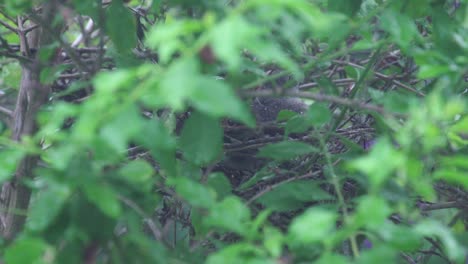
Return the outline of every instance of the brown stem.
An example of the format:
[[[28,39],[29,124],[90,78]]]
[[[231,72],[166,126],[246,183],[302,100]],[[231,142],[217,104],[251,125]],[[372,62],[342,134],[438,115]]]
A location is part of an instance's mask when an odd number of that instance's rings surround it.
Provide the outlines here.
[[[15,109],[12,114],[12,140],[19,142],[25,136],[33,135],[37,131],[36,120],[36,114],[48,98],[50,87],[40,83],[40,76],[41,67],[39,61],[34,55],[30,53],[31,48],[37,50],[40,46],[50,44],[50,37],[42,35],[42,27],[36,27],[27,34],[23,29],[23,21],[20,17],[18,20],[18,33],[20,38],[21,50],[23,54],[28,56],[31,60],[30,62],[21,61],[22,73],[21,80]],[[8,240],[14,238],[22,229],[25,222],[26,216],[22,214],[17,214],[18,211],[27,211],[31,195],[31,190],[23,184],[23,179],[32,176],[37,163],[37,156],[33,155],[27,155],[18,163],[13,179],[3,184],[0,194],[0,221],[1,219],[0,231],[3,238]],[[50,24],[55,15],[56,1],[52,0],[45,3],[42,7],[42,14],[44,21]]]

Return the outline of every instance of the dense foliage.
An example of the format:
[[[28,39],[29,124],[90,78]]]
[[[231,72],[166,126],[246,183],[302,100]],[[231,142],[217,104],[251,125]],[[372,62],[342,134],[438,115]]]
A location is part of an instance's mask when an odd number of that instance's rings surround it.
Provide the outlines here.
[[[0,180],[3,185],[0,197],[1,260],[6,263],[256,263],[462,263],[468,255],[468,15],[468,0],[249,0],[197,1],[1,0],[0,7]],[[281,107],[286,97],[294,98],[301,108]],[[274,118],[259,118],[261,108]]]

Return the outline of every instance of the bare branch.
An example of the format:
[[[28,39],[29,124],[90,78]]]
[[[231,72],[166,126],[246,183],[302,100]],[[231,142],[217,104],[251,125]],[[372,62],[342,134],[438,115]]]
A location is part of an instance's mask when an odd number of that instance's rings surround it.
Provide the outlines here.
[[[13,111],[9,109],[2,106],[0,106],[0,112],[5,114],[9,116],[10,118],[13,114]]]
[[[425,95],[424,93],[398,81],[387,75],[383,74],[379,72],[374,72],[375,75],[379,78],[388,81],[390,81],[397,86],[414,93],[422,97],[426,96]],[[349,66],[361,69],[365,69],[366,68],[362,66],[348,61],[336,60],[332,60],[335,62],[340,64],[349,65]]]
[[[18,29],[1,20],[0,19],[0,24],[2,25],[14,33],[17,33],[18,31]]]

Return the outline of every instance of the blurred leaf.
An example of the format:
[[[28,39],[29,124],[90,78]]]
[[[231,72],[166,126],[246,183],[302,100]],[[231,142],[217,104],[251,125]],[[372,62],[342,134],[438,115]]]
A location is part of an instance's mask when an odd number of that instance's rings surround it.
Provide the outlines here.
[[[390,112],[399,113],[406,113],[409,109],[410,104],[412,103],[411,96],[406,95],[398,92],[391,91],[386,93],[385,92],[385,96],[382,101],[383,101],[386,110],[389,110]]]
[[[72,0],[73,5],[77,12],[81,14],[90,16],[94,21],[98,21],[99,13],[99,9],[97,8],[101,5],[96,1],[88,1],[76,0]]]
[[[418,32],[416,27],[414,23],[410,18],[405,15],[391,10],[387,10],[382,16],[380,22],[383,29],[389,33],[393,41],[400,45],[403,50],[407,50],[413,44],[412,42],[417,35],[418,37]]]
[[[135,140],[137,140],[147,148],[151,150],[161,149],[166,150],[173,150],[176,146],[176,141],[174,137],[169,130],[160,119],[153,119],[151,120],[144,121],[144,124],[140,132],[139,137]]]
[[[401,3],[404,7],[404,12],[405,14],[409,14],[412,18],[419,18],[428,15],[429,10],[430,12],[430,7],[431,1],[423,0],[413,0],[405,3]]]
[[[2,68],[0,72],[0,83],[2,86],[6,86],[8,88],[18,89],[19,87],[20,82],[21,78],[21,67],[19,63],[17,62],[14,62],[10,63],[6,63],[2,65]]]
[[[166,171],[170,175],[174,176],[176,172],[176,162],[175,158],[176,146],[176,140],[169,130],[164,124],[163,122],[157,119],[145,121],[143,127],[139,132],[139,136],[135,140],[146,148],[150,150],[153,157],[158,162],[162,169]]]
[[[228,86],[222,81],[211,78],[204,77],[197,80],[197,87],[193,92],[190,99],[197,109],[208,115],[211,115],[215,117],[231,117],[246,124],[251,127],[255,127],[255,121],[246,105],[237,98],[231,87]]]
[[[421,234],[417,232],[411,227],[404,226],[400,225],[396,225],[390,222],[388,222],[380,226],[378,230],[379,235],[385,240],[393,247],[399,250],[406,251],[413,251],[418,249],[422,244],[422,238]]]
[[[116,218],[120,215],[121,211],[121,206],[116,193],[114,189],[109,186],[102,184],[97,184],[92,182],[83,186],[84,191],[88,200],[99,208],[103,213],[112,218]]]
[[[106,10],[106,31],[113,42],[113,43],[121,53],[128,53],[132,48],[136,47],[137,41],[136,26],[136,22],[135,18],[132,14],[129,9],[124,6],[122,1],[112,1],[109,6]]]
[[[287,121],[285,128],[285,134],[288,135],[292,133],[301,133],[305,132],[310,128],[312,127],[312,124],[308,122],[308,120],[306,116],[302,115],[296,115]]]
[[[307,122],[314,126],[319,126],[323,125],[327,123],[331,120],[331,114],[329,109],[326,104],[320,103],[315,103],[308,107],[310,108],[309,109],[305,115],[307,119]]]
[[[289,228],[289,235],[294,243],[299,243],[308,244],[318,242],[322,242],[332,237],[332,232],[334,229],[336,224],[337,216],[336,214],[326,210],[318,208],[309,209],[299,216],[295,217],[291,224]]]
[[[387,220],[388,216],[392,213],[391,208],[387,204],[384,199],[374,196],[368,195],[359,200],[359,204],[357,208],[356,218],[355,220],[359,226],[364,226],[370,229],[375,230],[379,230],[383,223]]]
[[[212,47],[218,58],[226,63],[231,70],[238,69],[242,61],[241,58],[241,52],[244,47],[245,49],[245,44],[249,42],[258,42],[258,36],[261,32],[261,30],[250,24],[240,16],[236,15],[237,16],[231,16],[223,21],[215,28],[211,34],[213,43]]]
[[[328,0],[328,7],[330,11],[339,12],[351,17],[353,16],[360,10],[363,0]]]
[[[418,74],[418,78],[425,79],[434,78],[451,72],[452,70],[449,65],[433,65],[423,64],[419,69]]]
[[[248,229],[248,222],[250,219],[250,212],[248,208],[238,197],[233,196],[229,196],[219,203],[214,206],[211,210],[205,221],[207,225],[222,228],[222,229],[235,232],[241,235],[247,235]]]
[[[134,139],[143,126],[143,120],[139,111],[135,106],[131,106],[123,109],[111,119],[101,128],[100,135],[103,140],[107,141],[109,145],[113,147],[116,151],[121,152],[125,152],[130,141]]]
[[[46,242],[39,238],[29,237],[24,237],[14,241],[5,251],[4,256],[4,261],[7,263],[44,263],[44,254],[49,247]]]
[[[236,264],[240,263],[251,264],[273,264],[277,263],[276,260],[265,258],[267,257],[262,257],[263,253],[260,249],[249,243],[241,242],[226,247],[219,251],[209,256],[206,262],[208,264],[217,264],[221,263],[226,264]]]
[[[265,237],[264,242],[264,246],[268,251],[272,257],[277,258],[281,257],[281,256],[283,249],[283,243],[284,237],[282,233],[282,232],[275,228],[270,227],[266,227],[264,230],[264,235]]]
[[[187,201],[191,205],[203,208],[210,208],[214,205],[215,201],[216,193],[211,189],[199,183],[185,177],[178,177],[176,178],[171,178],[168,180],[168,184],[175,185],[175,189],[178,194]]]
[[[462,170],[454,168],[443,168],[435,171],[434,176],[437,179],[442,179],[450,183],[459,184],[461,184],[464,188],[468,188],[468,183],[467,170]]]
[[[70,187],[66,185],[55,183],[50,183],[45,190],[41,191],[38,195],[32,202],[26,225],[29,230],[36,231],[41,231],[48,227],[55,219],[62,209],[66,203],[72,193]]]
[[[369,178],[371,182],[373,188],[379,187],[390,175],[396,169],[403,164],[405,158],[401,153],[394,149],[394,147],[389,140],[384,138],[377,141],[369,154],[363,157],[356,159],[351,162],[350,166],[366,174]],[[388,162],[390,160],[393,162]]]
[[[321,264],[331,264],[329,263],[338,264],[345,264],[349,263],[349,260],[344,257],[339,255],[332,254],[326,253],[328,254],[324,254],[317,262],[314,263]]]
[[[120,168],[118,172],[120,176],[128,182],[148,191],[152,188],[151,180],[154,172],[152,166],[147,162],[143,160],[133,160],[126,164],[121,168]]]
[[[9,180],[14,174],[17,167],[17,166],[25,154],[21,149],[17,148],[15,149],[0,149],[0,183],[4,183],[2,182]]]
[[[290,211],[298,209],[304,206],[305,202],[319,201],[324,200],[334,199],[331,195],[324,191],[320,188],[318,183],[314,181],[310,180],[302,180],[283,184],[277,187],[266,193],[257,200],[268,208],[273,210],[284,211]]]
[[[277,160],[286,160],[294,158],[298,156],[306,155],[307,154],[319,152],[319,150],[311,145],[306,143],[294,141],[284,141],[282,142],[270,144],[260,149],[257,155],[259,157],[271,158]]]
[[[223,133],[218,120],[197,112],[194,112],[185,123],[181,133],[180,142],[180,146],[184,154],[185,158],[196,164],[203,165],[212,162],[220,157],[222,151]]]
[[[106,72],[101,72],[93,79],[93,83],[98,93],[112,93],[123,87],[130,86],[134,80],[135,77],[133,72],[126,70],[116,70],[118,71]]]
[[[267,32],[253,24],[250,23],[242,17],[238,15],[232,15],[223,21],[213,30],[211,35],[213,43],[213,50],[219,59],[225,62],[230,70],[238,69],[242,61],[241,55],[242,49],[247,49],[257,56],[262,60],[266,62],[275,62],[292,72],[293,75],[298,79],[302,78],[302,73],[296,63],[290,59],[288,55],[273,41],[263,41],[262,36]]]
[[[6,0],[8,1],[2,1],[2,5],[4,2],[6,6],[6,10],[8,11],[9,15],[15,17],[13,16],[19,15],[23,12],[26,12],[26,10],[30,10],[32,6],[33,2],[32,2],[28,0]]]
[[[171,107],[176,111],[184,109],[185,101],[191,97],[195,88],[196,90],[196,81],[199,77],[199,62],[192,57],[185,57],[171,64],[162,78],[159,87],[156,87],[154,100],[153,104],[156,106],[167,106]]]
[[[150,31],[147,36],[146,43],[150,48],[157,49],[159,57],[162,63],[166,63],[170,61],[173,55],[178,52],[183,51],[187,48],[187,44],[183,41],[182,37],[186,38],[190,38],[191,35],[200,31],[203,29],[202,24],[200,21],[184,19],[180,19],[176,20],[167,19],[164,24],[160,23],[157,27],[153,27]]]
[[[258,182],[264,180],[270,179],[276,176],[272,169],[278,165],[275,163],[271,163],[266,166],[265,166],[259,170],[251,177],[246,181],[241,184],[241,185],[236,188],[239,190],[244,190],[252,186]]]
[[[381,245],[377,245],[370,250],[364,251],[360,257],[354,262],[352,263],[361,264],[365,264],[386,263],[398,263],[397,258],[397,251],[389,247]]]
[[[227,196],[231,194],[232,188],[230,181],[228,179],[223,173],[219,172],[215,172],[208,175],[207,181],[207,185],[211,187],[215,190],[216,190],[217,195],[220,199],[224,199]]]
[[[447,227],[438,222],[434,220],[430,219],[423,221],[416,225],[413,229],[415,232],[423,236],[437,236],[441,241],[448,256],[452,260],[456,260],[461,261],[462,258],[464,258],[464,254],[465,252],[462,246],[456,240],[453,235]]]

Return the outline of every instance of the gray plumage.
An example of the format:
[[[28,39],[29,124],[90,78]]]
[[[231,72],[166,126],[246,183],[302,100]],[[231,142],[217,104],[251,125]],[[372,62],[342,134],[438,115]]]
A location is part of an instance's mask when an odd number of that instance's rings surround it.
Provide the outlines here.
[[[257,122],[266,122],[275,121],[278,115],[281,110],[288,110],[293,111],[299,113],[303,113],[307,109],[307,105],[299,98],[254,98],[252,105],[252,110],[255,115]]]

